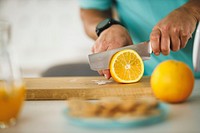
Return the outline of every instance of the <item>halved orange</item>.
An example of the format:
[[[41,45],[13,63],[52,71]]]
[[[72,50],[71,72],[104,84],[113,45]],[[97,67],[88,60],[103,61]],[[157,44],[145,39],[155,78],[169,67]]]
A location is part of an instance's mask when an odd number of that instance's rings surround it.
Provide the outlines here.
[[[138,53],[136,51],[129,49],[124,49],[126,50],[122,50],[114,54],[112,58],[111,57],[110,66],[110,72],[112,77],[116,82],[123,83],[133,83],[138,81],[142,78],[144,71],[144,65],[142,60]]]

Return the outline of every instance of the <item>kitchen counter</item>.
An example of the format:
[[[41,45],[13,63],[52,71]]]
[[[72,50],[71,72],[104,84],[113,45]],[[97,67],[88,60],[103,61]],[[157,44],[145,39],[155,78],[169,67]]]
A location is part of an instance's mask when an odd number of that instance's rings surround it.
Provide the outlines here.
[[[168,119],[160,123],[148,126],[133,128],[104,130],[106,129],[95,129],[79,127],[69,124],[64,116],[64,110],[67,106],[67,102],[65,100],[35,101],[26,101],[18,121],[17,125],[7,129],[0,130],[0,133],[47,133],[45,132],[52,133],[65,133],[63,132],[72,133],[107,133],[109,130],[109,133],[122,133],[120,132],[127,133],[146,133],[144,132],[153,133],[199,133],[200,131],[199,125],[200,121],[200,80],[196,80],[194,89],[192,94],[186,103],[178,104],[169,104],[170,113]]]

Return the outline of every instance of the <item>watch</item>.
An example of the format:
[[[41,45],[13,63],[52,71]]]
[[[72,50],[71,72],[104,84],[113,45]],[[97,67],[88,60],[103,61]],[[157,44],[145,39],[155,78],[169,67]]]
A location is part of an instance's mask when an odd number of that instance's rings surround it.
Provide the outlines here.
[[[96,33],[98,37],[101,33],[103,31],[111,26],[115,24],[118,24],[123,26],[121,23],[111,18],[108,18],[104,20],[99,23],[96,27]]]

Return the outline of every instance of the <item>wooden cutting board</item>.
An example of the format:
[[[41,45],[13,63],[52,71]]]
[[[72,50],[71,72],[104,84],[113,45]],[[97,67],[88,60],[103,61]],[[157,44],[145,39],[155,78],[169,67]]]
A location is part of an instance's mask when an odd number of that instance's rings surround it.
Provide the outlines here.
[[[103,77],[97,76],[95,77],[63,77],[41,78],[29,78],[25,79],[25,80],[27,87],[26,99],[29,100],[61,100],[68,99],[74,97],[76,97],[88,99],[98,99],[102,97],[115,96],[117,96],[125,98],[141,98],[145,96],[149,96],[153,97],[153,94],[150,85],[150,77],[143,77],[139,82],[130,84],[119,84],[112,80],[107,80]]]

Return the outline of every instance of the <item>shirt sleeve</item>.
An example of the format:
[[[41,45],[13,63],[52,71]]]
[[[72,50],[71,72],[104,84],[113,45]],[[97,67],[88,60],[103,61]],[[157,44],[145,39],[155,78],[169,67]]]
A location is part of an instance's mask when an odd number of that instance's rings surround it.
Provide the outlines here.
[[[109,9],[112,5],[112,0],[79,0],[79,4],[81,8],[88,9],[94,9],[101,10],[105,10]]]

